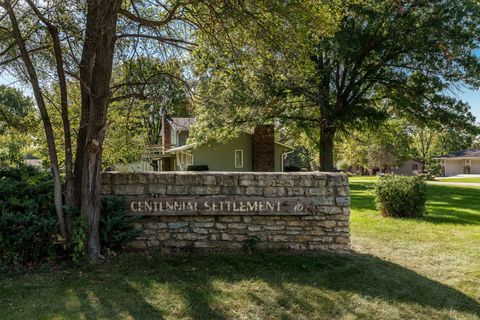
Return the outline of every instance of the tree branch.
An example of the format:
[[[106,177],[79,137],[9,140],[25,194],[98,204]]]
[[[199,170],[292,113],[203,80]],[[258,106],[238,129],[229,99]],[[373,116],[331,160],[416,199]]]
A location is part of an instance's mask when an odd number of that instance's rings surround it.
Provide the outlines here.
[[[175,15],[182,4],[179,0],[179,2],[175,3],[163,19],[157,21],[153,20],[146,19],[132,13],[125,9],[120,9],[119,13],[130,20],[135,22],[141,25],[153,28],[163,27],[176,18]]]

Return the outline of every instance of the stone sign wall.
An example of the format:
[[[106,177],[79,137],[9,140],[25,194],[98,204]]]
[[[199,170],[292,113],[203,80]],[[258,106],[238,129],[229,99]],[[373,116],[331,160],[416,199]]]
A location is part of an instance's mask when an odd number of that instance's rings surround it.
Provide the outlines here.
[[[139,221],[134,226],[142,231],[140,236],[130,244],[132,248],[147,249],[158,249],[164,251],[176,251],[198,249],[221,251],[241,248],[247,246],[255,246],[260,249],[323,250],[342,252],[349,250],[349,197],[348,180],[345,175],[330,173],[224,173],[202,172],[162,172],[128,173],[107,172],[102,174],[102,194],[107,195],[118,195],[124,197],[126,215],[140,215]]]

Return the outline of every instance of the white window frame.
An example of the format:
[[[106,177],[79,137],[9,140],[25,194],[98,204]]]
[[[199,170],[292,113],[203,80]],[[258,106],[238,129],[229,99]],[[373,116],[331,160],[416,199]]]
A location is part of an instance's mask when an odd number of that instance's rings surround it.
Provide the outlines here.
[[[185,168],[190,165],[193,165],[194,163],[193,155],[192,153],[187,151],[188,152],[182,152],[182,153],[184,157]],[[190,161],[192,162],[188,162],[188,159],[192,160]]]
[[[242,149],[235,149],[234,156],[234,160],[235,168],[244,168],[244,150]],[[241,158],[241,163],[239,164],[237,164],[237,152],[240,152],[241,155],[240,160]]]

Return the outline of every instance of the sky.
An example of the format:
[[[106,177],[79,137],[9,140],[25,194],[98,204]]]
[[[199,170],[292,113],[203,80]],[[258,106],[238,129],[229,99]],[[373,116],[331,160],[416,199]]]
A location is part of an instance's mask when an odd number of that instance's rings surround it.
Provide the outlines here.
[[[468,102],[471,107],[471,110],[477,120],[477,122],[480,122],[480,90],[473,91],[471,90],[464,90],[464,92],[459,94],[458,97],[462,100],[466,102]]]

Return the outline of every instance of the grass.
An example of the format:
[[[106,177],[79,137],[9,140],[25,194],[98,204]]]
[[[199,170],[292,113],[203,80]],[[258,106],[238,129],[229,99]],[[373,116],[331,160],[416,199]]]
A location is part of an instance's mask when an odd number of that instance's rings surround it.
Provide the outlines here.
[[[449,182],[453,182],[472,183],[480,183],[480,177],[466,177],[464,178],[445,178],[437,179],[438,181]]]
[[[342,256],[319,254],[308,256],[298,256],[273,254],[196,256],[167,258],[125,254],[111,259],[102,265],[27,274],[0,278],[0,319],[295,319],[480,319],[480,188],[454,186],[428,185],[428,215],[421,219],[393,219],[380,217],[376,211],[370,190],[372,182],[353,181],[351,185],[352,199],[351,231],[354,253]]]

